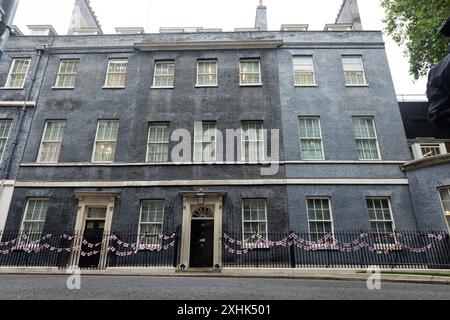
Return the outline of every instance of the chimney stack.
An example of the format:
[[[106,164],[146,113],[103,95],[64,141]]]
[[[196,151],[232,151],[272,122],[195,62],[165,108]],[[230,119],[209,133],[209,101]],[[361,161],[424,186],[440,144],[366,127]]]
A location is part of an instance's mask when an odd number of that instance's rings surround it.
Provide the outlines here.
[[[357,0],[344,0],[342,5],[335,23],[338,24],[352,24],[352,30],[362,30],[362,26],[358,5]]]
[[[268,30],[267,23],[267,7],[263,5],[263,0],[259,0],[259,4],[257,8],[255,22],[255,28],[259,28],[260,31],[266,31]]]

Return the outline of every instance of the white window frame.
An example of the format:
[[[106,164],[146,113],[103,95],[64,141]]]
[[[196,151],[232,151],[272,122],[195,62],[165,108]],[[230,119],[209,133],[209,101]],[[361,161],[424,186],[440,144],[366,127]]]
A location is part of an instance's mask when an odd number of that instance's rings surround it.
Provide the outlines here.
[[[155,61],[154,66],[153,79],[153,83],[151,88],[156,89],[170,89],[174,88],[175,78],[175,60],[168,60],[166,61]],[[172,85],[166,86],[157,86],[156,84],[156,80],[157,74],[156,76],[157,66],[162,64],[173,64],[173,74],[171,75],[172,79]],[[166,77],[170,77],[168,76],[163,76]],[[160,76],[161,78],[161,75],[157,75]]]
[[[369,218],[369,222],[370,230],[372,234],[376,233],[373,231],[371,226],[371,222],[391,222],[392,224],[392,228],[394,235],[396,229],[391,202],[391,198],[389,197],[377,196],[370,196],[365,198],[368,217]],[[387,200],[388,203],[391,220],[372,220],[370,218],[369,212],[369,208],[367,205],[367,200]],[[396,249],[397,237],[394,236],[393,239],[395,243],[383,243],[375,244],[376,249]]]
[[[203,60],[197,60],[197,68],[196,85],[194,86],[199,87],[218,87],[218,64],[217,60],[213,59],[207,59]],[[202,63],[215,63],[215,73],[209,74],[211,73],[200,74],[199,71],[199,65]],[[199,84],[199,75],[215,75],[216,79],[215,83],[213,84]]]
[[[413,153],[415,159],[421,159],[426,157],[423,153],[422,148],[427,146],[438,147],[439,149],[440,155],[445,154],[447,154],[447,149],[445,145],[445,143],[437,142],[432,142],[428,143],[415,143],[411,146]]]
[[[255,120],[256,121],[250,120],[244,120],[246,121],[241,121],[241,161],[245,162],[246,163],[261,163],[265,161],[265,156],[266,158],[265,151],[265,141],[266,139],[264,131],[264,125],[263,121]],[[261,159],[255,161],[251,161],[249,158],[248,162],[245,158],[245,149],[244,130],[244,123],[257,123],[261,124],[262,138],[262,140],[247,140],[250,142],[256,142],[259,147],[259,143],[261,143]]]
[[[346,87],[368,87],[369,85],[368,83],[363,60],[362,55],[358,55],[358,54],[353,55],[349,54],[350,55],[342,55],[341,58],[344,75],[344,82]],[[345,68],[344,59],[347,58],[359,58],[360,62],[361,70],[352,72],[362,72],[363,73],[364,83],[354,84],[347,84],[346,80],[345,79],[345,74],[346,72],[350,72],[352,71],[347,71]]]
[[[109,58],[108,61],[107,69],[106,73],[105,80],[103,87],[105,89],[121,89],[125,88],[127,76],[128,68],[128,58]],[[109,86],[108,83],[109,75],[111,74],[124,74],[124,81],[123,85],[119,86]],[[110,67],[112,63],[124,63],[126,64],[126,68],[125,72],[112,72],[110,71]]]
[[[245,237],[245,229],[244,227],[245,223],[259,223],[264,222],[265,224],[265,237],[268,241],[268,226],[267,205],[267,199],[263,198],[243,198],[241,202],[241,206],[242,228],[242,241],[247,240]],[[265,208],[265,220],[245,220],[244,217],[244,203],[247,201],[262,201],[260,200],[264,201]],[[247,243],[242,242],[242,248],[252,248],[263,249],[268,248],[268,243],[261,243],[257,244],[250,242],[245,242]]]
[[[262,82],[261,65],[261,59],[259,58],[241,58],[239,61],[239,85],[242,86],[262,86]],[[241,78],[243,73],[242,72],[242,62],[256,62],[254,61],[258,62],[259,83],[242,83]]]
[[[300,158],[303,160],[310,161],[323,160],[325,159],[324,150],[323,138],[321,124],[321,120],[320,116],[299,116],[298,119],[299,136],[300,148]],[[319,130],[320,135],[321,153],[322,154],[321,158],[313,159],[304,159],[302,153],[302,148],[301,146],[302,140],[320,140],[316,138],[302,138],[301,134],[300,133],[300,122],[302,119],[309,120],[307,119],[318,120]]]
[[[168,148],[167,160],[158,162],[156,163],[165,163],[169,162],[170,146],[170,127],[169,123],[165,122],[150,122],[148,128],[147,142],[146,159],[146,163],[154,163],[149,161],[149,154],[150,144],[167,144]],[[161,125],[167,126],[168,134],[168,138],[167,142],[150,142],[150,130],[152,126],[163,126]]]
[[[439,197],[443,212],[445,221],[447,225],[449,232],[450,230],[450,200],[449,202],[449,206],[447,211],[444,203],[444,199],[442,197],[442,192],[447,192],[449,195],[450,198],[450,186],[448,187],[439,188],[438,191]]]
[[[58,163],[64,139],[64,135],[66,124],[66,120],[47,120],[45,123],[44,130],[42,136],[39,150],[37,159],[37,163]],[[61,141],[44,141],[45,136],[48,125],[51,122],[64,122],[64,128],[63,135]],[[43,150],[43,144],[46,143],[58,143],[60,144],[58,153],[56,161],[42,161],[41,158]]]
[[[331,224],[331,234],[333,238],[335,230],[334,227],[333,213],[331,201],[331,197],[327,196],[307,196],[305,201],[307,218],[308,220],[308,232],[310,241],[314,241],[311,238],[312,233],[311,231],[310,222],[330,222]],[[311,220],[309,216],[309,213],[308,200],[324,200],[328,201],[328,203],[330,214],[330,220]],[[314,245],[311,245],[317,249],[333,249],[333,245],[331,244],[318,244]]]
[[[27,198],[27,200],[21,223],[20,230],[20,234],[25,234],[24,224],[27,222],[37,222],[42,223],[44,224],[41,231],[41,235],[43,231],[44,231],[46,219],[47,219],[48,212],[49,198],[38,198],[32,197],[34,198]],[[30,201],[46,201],[47,203],[47,210],[45,216],[45,220],[26,220],[26,215],[27,217],[28,210],[30,203]],[[28,246],[29,239],[27,239],[24,244]],[[33,247],[38,247],[40,243],[36,243]],[[32,239],[32,241],[39,240],[37,239]]]
[[[9,124],[9,126],[7,134],[5,137],[0,137],[0,139],[4,139],[4,145],[2,150],[0,150],[0,163],[3,158],[3,156],[5,152],[9,138],[10,132],[11,132],[12,122],[14,122],[10,119],[0,119],[0,122],[8,122]]]
[[[56,79],[53,88],[58,89],[74,89],[78,73],[78,69],[80,61],[79,59],[61,59],[60,62]],[[77,71],[72,73],[66,73],[62,74],[68,76],[66,75],[72,76],[75,78],[73,86],[60,86],[59,83],[61,74],[62,75],[61,71],[63,63],[65,63],[66,62],[76,62],[77,64]]]
[[[118,132],[120,128],[120,125],[119,120],[111,119],[99,119],[97,122],[97,127],[95,135],[94,145],[92,155],[91,162],[94,163],[114,163],[116,150],[117,146],[117,142],[119,137],[118,133],[115,141],[114,139],[115,145],[115,150],[113,156],[113,160],[111,161],[95,161],[95,154],[98,140],[97,139],[99,127],[100,122],[105,121],[114,121],[118,123]],[[111,142],[114,140],[103,140],[99,142]]]
[[[140,210],[138,228],[138,237],[137,241],[138,245],[138,248],[142,250],[142,249],[150,247],[156,249],[160,247],[161,247],[162,239],[159,239],[157,243],[153,243],[149,244],[145,241],[142,241],[141,236],[142,238],[141,229],[141,224],[154,225],[161,225],[161,232],[163,232],[164,225],[165,211],[165,200],[163,199],[144,199],[140,201]],[[142,222],[142,212],[143,202],[145,202],[154,201],[162,202],[163,206],[162,217],[162,221],[160,222]]]
[[[382,160],[381,151],[379,143],[377,129],[376,125],[375,118],[374,116],[352,116],[352,130],[357,149],[358,157],[359,161],[373,161]],[[376,138],[366,138],[356,137],[354,133],[353,120],[356,119],[371,119],[372,121],[375,137]],[[376,145],[377,155],[379,157],[372,159],[361,159],[359,155],[358,146],[358,140],[375,140]]]
[[[216,121],[198,121],[194,122],[194,135],[193,162],[200,163],[211,163],[216,162],[217,158],[217,125]],[[206,143],[210,143],[213,141],[203,141],[203,125],[205,124],[213,124],[214,126],[214,159],[207,161],[205,161],[203,155],[204,157],[203,150],[204,152],[203,145]],[[197,144],[201,144],[202,148],[201,159],[196,159]],[[198,130],[202,130],[199,133]],[[197,135],[201,135],[200,137]]]
[[[293,62],[294,82],[294,86],[297,87],[315,87],[319,86],[317,84],[315,70],[314,61],[314,57],[311,53],[311,55],[305,55],[297,55],[293,56]],[[304,72],[307,70],[297,70],[296,67],[295,60],[298,58],[304,58],[302,57],[307,57],[311,59],[311,66],[312,70],[313,82],[312,84],[300,84],[296,83],[295,78],[296,80],[295,74],[297,71]]]
[[[10,67],[5,85],[2,89],[11,89],[20,90],[24,88],[28,74],[29,69],[31,64],[31,58],[22,57],[17,57],[19,58],[13,58]],[[24,60],[28,61],[28,65],[26,70],[24,74],[23,80],[21,86],[15,87],[10,86],[11,79],[12,73],[15,65],[18,61],[22,61]]]

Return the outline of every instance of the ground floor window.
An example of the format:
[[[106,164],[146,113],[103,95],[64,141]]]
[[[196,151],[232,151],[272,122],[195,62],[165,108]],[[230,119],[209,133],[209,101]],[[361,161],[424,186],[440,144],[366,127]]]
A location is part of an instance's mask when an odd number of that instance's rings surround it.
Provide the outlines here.
[[[156,245],[160,244],[160,240],[159,235],[161,235],[163,230],[164,204],[164,200],[143,200],[141,203],[140,213],[139,232],[139,243],[147,245]]]
[[[395,243],[395,238],[393,237],[394,227],[391,206],[389,198],[367,198],[366,200],[368,211],[371,230],[375,235],[375,239],[374,239],[376,243]]]
[[[333,233],[333,228],[331,208],[330,199],[325,197],[324,198],[316,197],[307,198],[307,210],[309,223],[310,241],[317,241],[325,237],[325,235]]]
[[[266,199],[244,199],[242,204],[243,220],[243,239],[250,239],[253,235],[257,234],[265,238],[267,237],[267,214]],[[258,239],[254,239],[250,242],[254,242]]]
[[[450,187],[448,187],[440,190],[440,195],[445,217],[447,222],[448,227],[450,228]]]
[[[26,206],[24,217],[22,224],[21,230],[25,233],[28,241],[32,241],[40,239],[44,226],[48,209],[48,199],[28,199]]]

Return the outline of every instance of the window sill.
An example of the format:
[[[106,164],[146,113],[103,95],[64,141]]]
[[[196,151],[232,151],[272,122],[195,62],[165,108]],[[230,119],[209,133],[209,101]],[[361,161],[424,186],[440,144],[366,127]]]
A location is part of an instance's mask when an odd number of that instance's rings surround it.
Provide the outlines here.
[[[380,158],[376,159],[358,159],[358,161],[368,161],[379,162],[384,161]]]
[[[261,83],[258,83],[254,84],[239,84],[240,87],[261,87],[264,85]]]
[[[123,86],[102,86],[102,89],[124,89],[127,87]]]
[[[310,85],[294,85],[294,87],[318,87],[318,84],[312,84]]]
[[[369,84],[352,84],[354,85],[350,84],[347,84],[344,86],[349,87],[369,87]]]
[[[53,90],[73,90],[76,88],[74,87],[58,87],[54,86],[50,88]]]
[[[112,164],[115,162],[113,161],[91,161],[92,164]]]
[[[1,87],[0,89],[3,90],[22,90],[25,88],[23,87],[16,87],[18,88],[14,87]]]
[[[152,86],[151,89],[174,89],[174,86]]]
[[[217,85],[195,85],[195,88],[216,88],[219,86]]]

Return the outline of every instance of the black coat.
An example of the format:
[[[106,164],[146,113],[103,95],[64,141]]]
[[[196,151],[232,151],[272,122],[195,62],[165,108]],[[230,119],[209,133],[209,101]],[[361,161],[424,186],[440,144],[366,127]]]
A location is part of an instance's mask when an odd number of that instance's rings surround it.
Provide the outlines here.
[[[427,93],[429,103],[427,116],[429,121],[436,126],[450,130],[450,53],[437,65],[430,70],[428,78]]]

